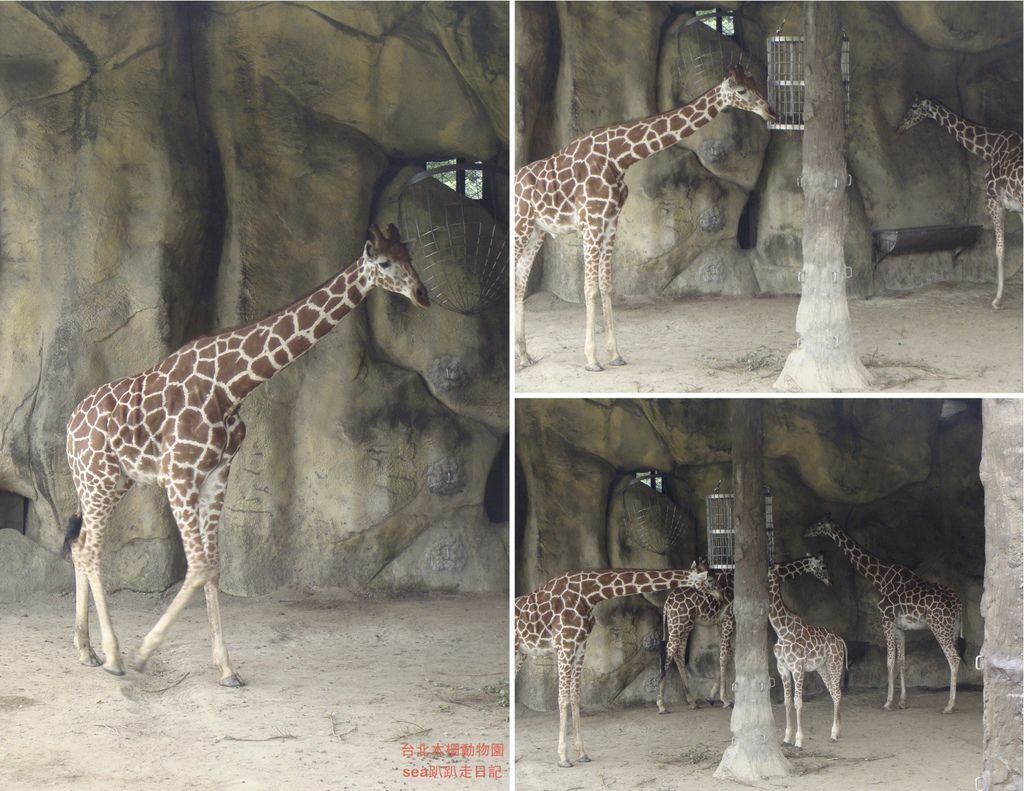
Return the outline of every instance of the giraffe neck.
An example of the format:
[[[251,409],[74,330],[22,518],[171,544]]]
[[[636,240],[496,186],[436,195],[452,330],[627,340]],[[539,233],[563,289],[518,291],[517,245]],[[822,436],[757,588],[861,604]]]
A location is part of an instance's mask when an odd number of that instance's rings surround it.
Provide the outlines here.
[[[947,131],[969,152],[989,161],[988,150],[982,141],[986,139],[985,135],[990,131],[987,127],[972,122],[958,115],[937,101],[932,100],[928,115]]]
[[[662,591],[691,584],[693,579],[693,573],[688,570],[625,570],[621,571],[609,571],[599,574],[599,589],[584,596],[591,607],[601,602],[615,597]]]
[[[330,331],[341,319],[362,302],[374,285],[365,270],[360,259],[312,291],[265,318],[219,334],[206,339],[216,343],[217,354],[216,381],[232,407],[236,406],[254,389],[301,356]]]
[[[885,593],[887,572],[891,571],[894,566],[883,562],[866,551],[843,532],[837,529],[833,532],[833,539],[842,550],[849,561],[861,575],[865,577],[880,593]]]
[[[615,126],[616,130],[625,135],[625,149],[616,151],[622,141],[621,136],[612,141],[609,156],[620,170],[625,170],[633,164],[677,143],[711,121],[726,105],[720,86],[716,86],[686,105],[632,122]]]
[[[768,580],[769,604],[769,620],[776,633],[780,634],[784,626],[798,618],[795,614],[788,610],[781,595],[781,581],[791,579],[807,572],[808,566],[807,562],[795,561],[774,567],[770,570]]]

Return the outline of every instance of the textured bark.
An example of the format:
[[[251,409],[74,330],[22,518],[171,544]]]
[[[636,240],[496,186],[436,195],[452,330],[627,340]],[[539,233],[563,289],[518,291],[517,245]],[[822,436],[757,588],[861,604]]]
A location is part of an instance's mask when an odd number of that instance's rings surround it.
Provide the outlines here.
[[[870,378],[855,350],[846,296],[846,267],[844,249],[847,219],[847,168],[841,71],[841,43],[838,4],[833,2],[805,3],[805,73],[806,87],[802,182],[805,198],[803,245],[803,281],[796,323],[799,345],[790,354],[775,386],[778,390],[802,392],[826,392],[868,390]]]
[[[984,789],[1020,789],[1022,785],[1022,660],[1021,655],[1022,635],[1022,538],[1020,526],[1022,495],[1022,402],[1018,399],[986,399],[983,403],[983,440],[980,473],[985,490],[986,557],[984,591],[981,608],[986,623],[981,663],[984,676],[984,746],[982,775]]]
[[[766,778],[791,774],[789,766],[782,753],[769,698],[769,674],[767,664],[767,621],[768,599],[766,579],[767,555],[764,513],[763,477],[763,402],[755,400],[737,400],[732,403],[731,423],[734,494],[735,564],[734,612],[736,621],[735,688],[735,706],[731,719],[732,744],[727,748],[715,774],[715,778],[751,782]]]

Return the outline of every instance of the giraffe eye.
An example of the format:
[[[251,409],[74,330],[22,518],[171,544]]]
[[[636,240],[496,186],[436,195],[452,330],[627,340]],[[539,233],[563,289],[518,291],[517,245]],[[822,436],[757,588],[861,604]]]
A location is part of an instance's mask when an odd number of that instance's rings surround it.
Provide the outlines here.
[[[380,263],[379,265],[381,269],[386,269],[390,268],[391,264],[390,260],[386,259],[383,259]]]

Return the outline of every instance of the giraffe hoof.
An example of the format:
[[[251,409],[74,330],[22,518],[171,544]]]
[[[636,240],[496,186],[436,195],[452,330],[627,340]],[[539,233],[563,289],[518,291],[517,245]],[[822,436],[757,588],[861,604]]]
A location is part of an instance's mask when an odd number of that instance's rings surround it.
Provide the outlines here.
[[[219,684],[226,687],[239,688],[245,686],[245,685],[238,675],[233,673],[233,674],[220,680]]]
[[[1001,304],[1001,299],[997,299],[999,300],[994,300],[992,303],[992,308],[995,310],[1000,310],[1002,305]]]
[[[591,762],[591,759],[585,754],[580,754],[577,759],[577,763],[582,763]]]
[[[621,366],[626,365],[626,361],[620,356],[618,356],[611,360],[610,360],[608,364],[614,366]]]
[[[564,768],[570,768],[574,765],[571,762],[567,761],[560,761],[558,765],[559,767]]]
[[[599,372],[604,370],[602,366],[598,363],[592,363],[594,364],[589,364],[585,366],[585,370],[592,372]]]
[[[900,701],[898,705],[899,710],[900,709],[906,709],[907,706],[905,701]]]
[[[135,655],[135,657],[129,662],[129,666],[133,671],[144,674],[146,666],[148,660]]]
[[[943,709],[943,714],[952,714],[954,710],[952,707],[947,707]]]
[[[521,355],[517,358],[517,362],[520,368],[528,367],[535,364],[535,360],[531,356],[527,355]]]
[[[887,702],[887,703],[883,704],[882,709],[887,711],[891,711],[892,707],[891,703]]]
[[[732,707],[732,702],[730,701],[723,701],[722,704],[723,709],[727,709]]]
[[[109,667],[105,665],[101,665],[102,669],[111,674],[115,676],[124,676],[125,672],[124,668],[119,664],[114,665]]]
[[[785,740],[782,742],[783,746],[792,746],[792,743],[786,740]]]
[[[88,655],[80,658],[79,660],[80,664],[90,667],[98,667],[102,664],[96,655],[91,650]]]

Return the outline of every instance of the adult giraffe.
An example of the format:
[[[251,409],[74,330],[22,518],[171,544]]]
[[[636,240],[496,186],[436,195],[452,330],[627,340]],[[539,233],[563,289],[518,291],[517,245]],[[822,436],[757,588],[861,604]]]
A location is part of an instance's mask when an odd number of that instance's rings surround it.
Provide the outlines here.
[[[922,579],[905,567],[885,562],[867,552],[849,537],[830,517],[808,527],[803,537],[826,537],[836,543],[856,570],[867,579],[880,594],[878,609],[886,642],[888,675],[887,696],[883,709],[891,711],[894,692],[894,670],[898,666],[901,690],[898,708],[906,708],[906,692],[904,676],[905,658],[905,630],[931,630],[946,658],[950,668],[949,699],[943,713],[951,713],[955,706],[958,667],[964,651],[963,630],[963,602],[949,587]]]
[[[72,412],[67,429],[67,457],[82,510],[69,520],[63,551],[72,555],[76,579],[76,621],[74,642],[82,665],[100,665],[89,641],[88,612],[90,589],[102,632],[103,668],[114,675],[124,675],[124,667],[106,603],[100,570],[104,532],[109,514],[135,481],[164,487],[181,536],[188,565],[182,588],[141,644],[132,666],[140,672],[164,638],[164,634],[198,588],[204,587],[212,632],[213,660],[221,672],[220,684],[235,687],[244,685],[230,663],[222,635],[218,596],[219,562],[217,530],[231,463],[245,436],[245,426],[237,412],[245,396],[308,350],[378,286],[402,295],[424,308],[430,301],[393,224],[385,237],[374,224],[358,261],[313,291],[266,318],[226,331],[193,340],[152,368],[95,388]]]
[[[722,110],[730,106],[755,113],[767,120],[775,120],[775,114],[751,78],[738,66],[732,66],[724,81],[683,107],[641,119],[599,128],[586,133],[547,158],[530,163],[517,171],[515,182],[515,268],[516,352],[518,364],[525,366],[534,363],[526,348],[523,305],[529,273],[546,233],[556,236],[576,230],[584,244],[584,287],[586,304],[585,365],[587,371],[602,371],[595,352],[595,316],[597,296],[600,289],[605,326],[605,339],[611,365],[626,364],[618,351],[613,329],[611,258],[618,218],[628,194],[623,175],[630,166],[676,143],[711,121]]]
[[[1024,223],[1024,148],[1021,134],[1015,131],[986,127],[963,118],[935,100],[916,96],[895,132],[901,134],[922,121],[931,118],[954,137],[967,151],[984,159],[990,165],[986,176],[987,188],[987,207],[992,221],[996,239],[997,273],[997,294],[991,305],[995,310],[1001,307],[1004,284],[1004,239],[1003,210],[1019,213]]]

